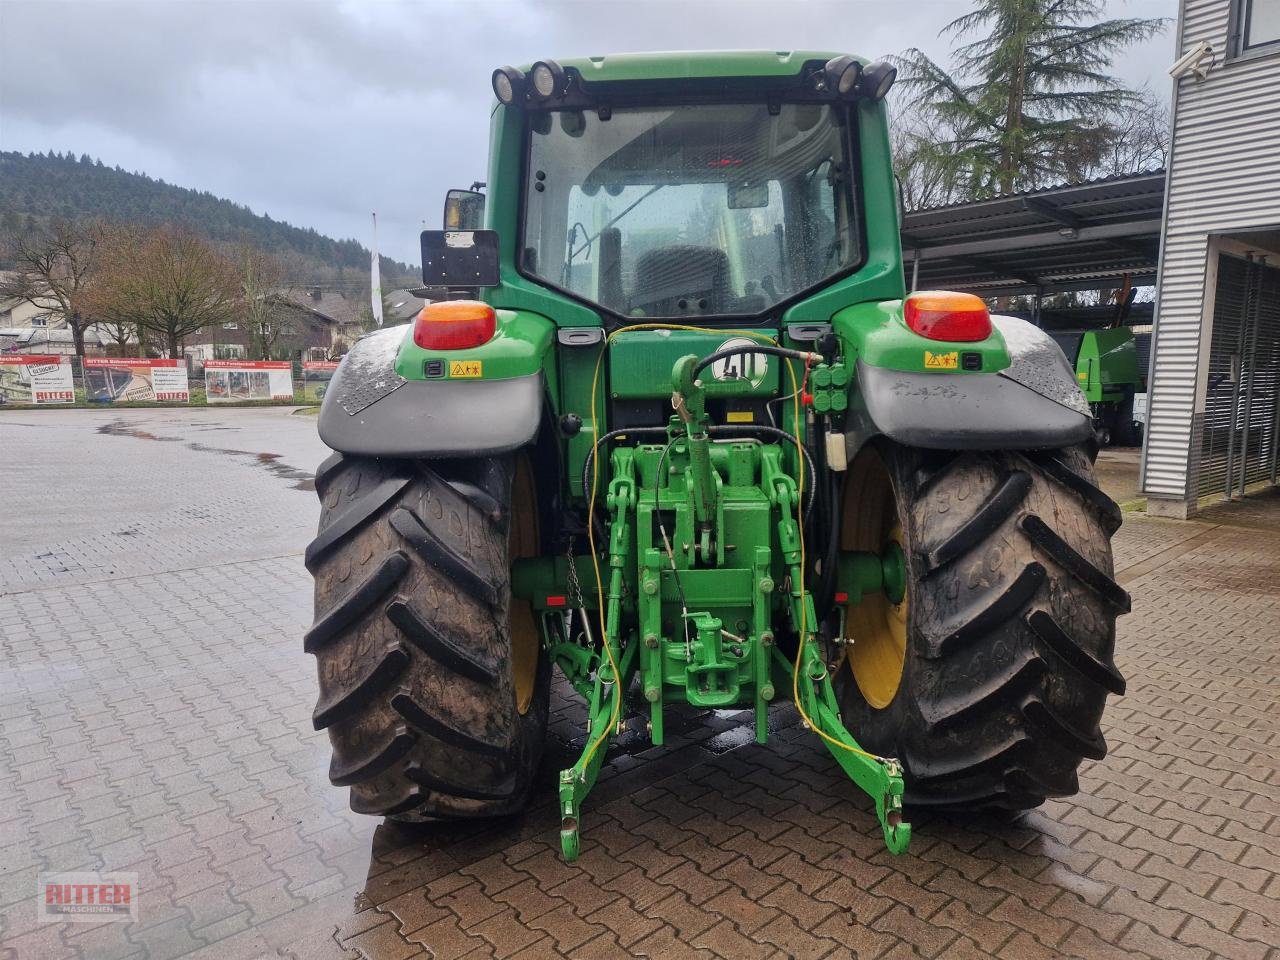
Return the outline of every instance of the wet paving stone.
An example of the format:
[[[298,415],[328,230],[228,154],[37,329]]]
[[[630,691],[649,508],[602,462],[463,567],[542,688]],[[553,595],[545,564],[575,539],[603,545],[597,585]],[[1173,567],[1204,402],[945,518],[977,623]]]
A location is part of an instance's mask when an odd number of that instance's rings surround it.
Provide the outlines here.
[[[634,724],[615,746],[585,810],[582,859],[561,863],[554,798],[555,774],[582,747],[584,708],[563,682],[554,687],[548,753],[526,815],[493,822],[401,826],[354,815],[328,779],[328,739],[310,728],[317,683],[300,639],[311,619],[311,582],[300,560],[319,513],[307,479],[324,455],[311,419],[275,410],[43,411],[0,414],[6,484],[0,559],[0,958],[241,958],[662,957],[1280,957],[1280,536],[1280,499],[1268,496],[1185,523],[1128,514],[1116,542],[1117,567],[1135,605],[1120,627],[1116,657],[1130,690],[1110,703],[1103,725],[1111,754],[1081,768],[1081,793],[1016,817],[916,818],[912,852],[896,859],[885,852],[868,805],[787,707],[775,708],[770,745],[754,744],[749,713],[684,710],[670,717],[667,746],[652,749]],[[36,921],[36,875],[74,869],[138,873],[138,923],[42,924]]]

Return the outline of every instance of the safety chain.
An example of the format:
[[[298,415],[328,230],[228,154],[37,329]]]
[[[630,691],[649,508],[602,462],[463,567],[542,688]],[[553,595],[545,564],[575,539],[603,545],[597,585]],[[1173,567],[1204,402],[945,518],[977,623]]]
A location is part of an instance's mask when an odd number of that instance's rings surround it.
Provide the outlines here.
[[[566,547],[567,577],[570,596],[569,599],[573,610],[585,611],[585,601],[576,567],[574,548],[574,541],[572,537],[568,537]]]

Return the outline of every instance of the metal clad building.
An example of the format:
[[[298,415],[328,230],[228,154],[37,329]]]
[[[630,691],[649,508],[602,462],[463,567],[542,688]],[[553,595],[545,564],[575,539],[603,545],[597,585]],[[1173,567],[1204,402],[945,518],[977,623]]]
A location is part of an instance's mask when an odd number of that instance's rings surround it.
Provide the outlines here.
[[[1252,461],[1275,461],[1277,397],[1274,316],[1274,269],[1280,259],[1280,0],[1181,0],[1177,53],[1196,61],[1176,82],[1172,142],[1151,371],[1148,427],[1141,482],[1152,512],[1182,517],[1194,511],[1198,495],[1234,488],[1240,451],[1249,453],[1249,481],[1265,477]]]

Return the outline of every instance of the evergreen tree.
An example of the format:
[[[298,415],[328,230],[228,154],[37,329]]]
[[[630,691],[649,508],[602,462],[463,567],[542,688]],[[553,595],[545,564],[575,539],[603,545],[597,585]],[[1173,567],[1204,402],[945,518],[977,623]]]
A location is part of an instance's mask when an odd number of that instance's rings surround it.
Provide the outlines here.
[[[1161,32],[1163,19],[1100,19],[1102,0],[979,0],[973,10],[944,26],[943,35],[953,38],[954,69],[949,72],[914,47],[901,57],[904,87],[910,91],[918,129],[909,146],[913,155],[947,182],[947,191],[974,198],[1026,189],[1054,181],[1079,179],[1100,158],[1109,126],[1137,96],[1109,73],[1116,55],[1130,45]]]

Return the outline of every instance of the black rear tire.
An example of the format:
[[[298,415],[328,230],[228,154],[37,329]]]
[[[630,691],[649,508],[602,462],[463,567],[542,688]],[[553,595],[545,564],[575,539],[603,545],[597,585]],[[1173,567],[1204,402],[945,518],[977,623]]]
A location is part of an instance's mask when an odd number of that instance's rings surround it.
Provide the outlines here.
[[[1116,616],[1129,610],[1129,596],[1113,581],[1110,539],[1122,521],[1118,506],[1095,485],[1090,457],[1082,446],[1044,453],[987,452],[943,453],[913,450],[886,443],[861,454],[880,457],[892,483],[907,566],[907,631],[901,678],[893,697],[879,709],[869,703],[847,663],[835,676],[843,722],[868,749],[903,760],[906,804],[934,809],[1027,808],[1078,791],[1077,769],[1084,758],[1102,759],[1107,749],[1099,724],[1107,693],[1123,694],[1124,682],[1112,661]]]
[[[430,463],[333,455],[320,466],[314,483],[323,507],[317,537],[306,550],[306,565],[315,577],[315,623],[304,639],[304,649],[317,657],[320,693],[313,719],[316,729],[328,729],[333,751],[329,777],[333,785],[350,787],[350,806],[356,812],[412,821],[433,817],[496,816],[522,808],[544,749],[551,665],[541,648],[521,668],[510,637],[509,553],[515,462],[508,457]],[[523,711],[517,701],[517,668],[532,672],[522,681]]]

